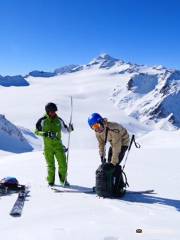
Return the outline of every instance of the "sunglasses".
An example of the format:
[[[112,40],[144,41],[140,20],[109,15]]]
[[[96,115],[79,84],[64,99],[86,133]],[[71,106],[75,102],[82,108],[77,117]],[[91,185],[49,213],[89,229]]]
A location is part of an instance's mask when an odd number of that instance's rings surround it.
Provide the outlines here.
[[[95,123],[94,126],[93,124],[91,128],[96,131],[97,130],[98,130],[102,127],[100,123]]]

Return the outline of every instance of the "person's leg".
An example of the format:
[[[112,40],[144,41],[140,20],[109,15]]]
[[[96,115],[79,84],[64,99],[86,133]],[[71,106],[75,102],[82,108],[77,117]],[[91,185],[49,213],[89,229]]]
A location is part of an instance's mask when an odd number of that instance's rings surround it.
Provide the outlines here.
[[[57,158],[58,166],[58,172],[61,184],[62,183],[64,183],[66,177],[67,171],[67,167],[66,156],[64,152],[63,148],[58,148],[57,150],[56,148],[55,154],[56,160]]]
[[[50,149],[46,148],[44,151],[44,155],[46,160],[48,173],[47,180],[49,185],[53,185],[55,180],[55,165],[54,152]]]
[[[119,195],[119,196],[124,192],[124,188],[125,186],[123,178],[121,165],[116,165],[115,168],[114,176],[115,178],[114,191],[115,195]]]
[[[109,147],[108,154],[108,163],[112,162],[111,161],[112,155],[112,147]]]
[[[119,165],[121,163],[128,148],[128,146],[122,146],[121,151],[119,154],[119,158],[118,156],[119,160],[119,164],[118,162]]]

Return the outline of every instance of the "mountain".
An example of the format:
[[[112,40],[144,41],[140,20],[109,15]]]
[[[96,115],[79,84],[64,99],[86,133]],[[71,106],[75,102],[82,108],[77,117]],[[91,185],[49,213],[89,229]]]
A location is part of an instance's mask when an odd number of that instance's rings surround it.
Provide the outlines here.
[[[36,70],[32,71],[25,77],[31,76],[34,77],[46,77],[44,78],[48,77],[51,77],[56,76],[56,73],[52,72],[48,72]]]
[[[0,114],[0,150],[6,151],[8,152],[19,153],[28,152],[33,150],[33,146],[30,144],[31,140],[27,141],[26,135],[30,135],[30,131],[22,129],[22,130],[13,124],[8,120],[6,119],[4,115]],[[35,137],[31,132],[31,139]]]
[[[180,128],[180,113],[178,107],[180,96],[180,71],[169,69],[160,65],[161,66],[148,66],[135,64],[114,58],[107,54],[101,54],[85,65],[77,66],[71,65],[70,70],[67,67],[67,72],[66,71],[66,67],[61,68],[64,70],[61,73],[70,73],[84,71],[93,71],[96,75],[100,71],[112,77],[119,78],[119,82],[114,88],[110,98],[113,103],[121,110],[125,111],[128,115],[133,117],[142,122],[152,125],[158,123],[158,127],[162,127],[167,129]]]
[[[15,87],[29,86],[29,84],[21,75],[13,76],[4,76],[4,77],[0,75],[0,85],[4,87],[17,86]]]
[[[180,114],[178,109],[180,97],[180,71],[176,70],[172,70],[165,68],[148,67],[142,66],[132,65],[124,71],[118,73],[121,74],[126,75],[127,79],[126,84],[120,86],[116,86],[112,95],[111,99],[116,106],[120,109],[125,111],[128,115],[132,116],[141,121],[150,124],[156,123],[163,119],[167,119],[168,122],[173,124],[173,126],[179,128],[180,126]]]
[[[135,118],[140,121],[149,125],[155,125],[159,128],[169,129],[180,128],[180,114],[178,106],[180,98],[180,71],[178,70],[169,69],[163,66],[148,66],[131,63],[112,57],[105,53],[98,56],[85,65],[75,65],[73,64],[58,68],[51,72],[38,71],[38,70],[33,71],[28,74],[25,79],[20,76],[8,77],[0,77],[0,85],[5,86],[28,86],[31,81],[29,77],[30,76],[37,80],[37,78],[49,78],[54,77],[57,79],[62,76],[68,76],[73,79],[73,74],[81,74],[84,79],[90,75],[97,77],[97,81],[98,81],[100,73],[101,83],[103,79],[109,78],[109,96],[107,95],[112,102],[119,110],[123,110],[126,114]]]
[[[78,68],[79,65],[76,65],[72,64],[70,65],[69,65],[55,69],[54,72],[56,75],[65,74],[66,73],[70,73],[74,71],[74,69]]]
[[[119,60],[115,58],[114,58],[109,55],[105,53],[100,55],[99,56],[91,61],[90,62],[90,63],[86,65],[89,67],[90,67],[94,65],[97,65],[101,70],[101,68],[104,69],[102,68],[108,69],[114,66],[117,62],[121,63],[123,62]]]
[[[180,71],[166,68],[161,65],[152,67],[148,66],[135,64],[114,58],[107,54],[101,54],[85,65],[78,66],[72,65],[69,67],[63,67],[59,73],[60,74],[77,72],[84,71],[93,71],[96,75],[100,71],[112,77],[119,78],[119,82],[114,88],[110,98],[113,103],[121,110],[125,111],[128,115],[133,117],[142,122],[152,125],[157,124],[158,127],[162,127],[166,129],[180,128],[180,114],[178,105],[180,98]]]

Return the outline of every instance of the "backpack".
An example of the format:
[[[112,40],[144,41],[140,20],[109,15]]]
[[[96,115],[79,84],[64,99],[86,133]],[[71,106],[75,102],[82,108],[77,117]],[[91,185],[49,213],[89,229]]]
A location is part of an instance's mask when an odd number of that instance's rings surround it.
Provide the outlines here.
[[[14,190],[18,188],[19,184],[17,179],[14,177],[6,177],[1,180],[0,181],[0,186],[1,188],[5,188],[10,190]]]
[[[122,166],[116,165],[118,166],[114,166],[110,163],[104,163],[100,165],[96,171],[96,187],[95,187],[97,195],[100,197],[110,197],[108,198],[116,197],[120,197],[124,195],[126,191],[126,186],[128,186],[127,180],[126,176],[121,167]]]

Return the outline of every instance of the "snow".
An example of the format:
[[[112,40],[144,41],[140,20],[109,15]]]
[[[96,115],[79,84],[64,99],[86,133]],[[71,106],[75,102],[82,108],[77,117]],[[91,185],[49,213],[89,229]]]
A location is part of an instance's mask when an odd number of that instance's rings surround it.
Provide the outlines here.
[[[57,74],[71,73],[74,69],[78,68],[79,65],[76,65],[73,64],[66,66],[55,69],[54,72]]]
[[[16,198],[16,194],[0,197],[0,203],[1,222],[0,227],[1,239],[30,240],[57,240],[61,239],[68,240],[74,239],[101,240],[132,240],[180,240],[179,224],[180,220],[180,190],[179,186],[180,178],[179,171],[180,137],[179,131],[166,131],[154,126],[146,125],[126,115],[124,111],[120,111],[117,106],[111,100],[113,90],[117,85],[122,86],[128,82],[128,77],[125,79],[119,75],[112,75],[112,69],[107,70],[93,68],[68,74],[46,78],[29,76],[26,80],[31,84],[27,87],[19,87],[1,88],[1,94],[0,109],[7,119],[21,130],[24,137],[34,149],[33,151],[19,154],[3,150],[1,144],[5,136],[1,136],[0,147],[0,177],[15,176],[23,184],[28,184],[31,188],[30,195],[25,203],[21,218],[12,218],[9,213]],[[77,189],[88,189],[95,185],[95,172],[100,162],[97,146],[97,142],[94,133],[87,124],[87,118],[93,112],[98,112],[110,120],[119,122],[128,128],[129,132],[136,134],[137,142],[141,144],[141,148],[137,149],[133,146],[129,154],[125,170],[131,190],[141,190],[154,189],[156,194],[146,195],[128,193],[121,199],[108,199],[98,198],[94,194],[76,193],[55,193],[47,186],[46,177],[46,164],[43,155],[41,141],[34,137],[33,133],[36,121],[44,114],[44,105],[50,101],[57,103],[59,115],[67,122],[69,121],[70,107],[70,100],[69,96],[73,96],[74,104],[73,115],[74,131],[71,136],[71,146],[69,160],[68,181]],[[143,233],[136,233],[136,228],[141,228]],[[64,143],[67,143],[67,136],[63,135]],[[57,175],[55,184],[59,184]],[[16,150],[16,143],[13,149]]]
[[[132,88],[134,88],[133,92],[134,91],[141,94],[146,94],[151,91],[155,88],[158,82],[158,77],[155,75],[142,74],[135,76],[133,79],[133,84]]]

